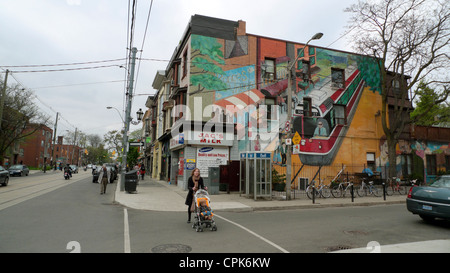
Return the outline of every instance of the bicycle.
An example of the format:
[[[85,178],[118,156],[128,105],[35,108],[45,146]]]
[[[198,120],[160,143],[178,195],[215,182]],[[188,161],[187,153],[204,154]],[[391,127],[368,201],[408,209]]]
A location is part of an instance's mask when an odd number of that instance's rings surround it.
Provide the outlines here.
[[[353,186],[353,182],[350,180],[351,181],[346,181],[340,182],[338,186],[334,187],[331,191],[331,193],[335,198],[344,197],[348,194],[347,193],[351,194],[351,187]],[[344,184],[348,184],[347,185],[344,189]]]
[[[386,185],[386,195],[390,196],[397,192],[401,195],[405,195],[406,193],[406,189],[403,185],[402,187],[401,184],[400,178],[395,177],[391,177],[393,178],[388,179],[388,185]]]
[[[363,178],[361,185],[357,190],[357,192],[358,196],[362,197],[372,194],[377,197],[381,196],[380,195],[380,193],[377,187],[376,188],[373,181],[369,181],[368,184],[370,185],[367,185],[365,181],[367,180],[367,178]]]
[[[321,196],[324,198],[328,198],[332,195],[328,186],[323,184],[323,181],[325,180],[322,179],[317,189],[315,189],[315,196],[313,197],[317,197]],[[306,190],[306,193],[309,199],[312,199],[313,195],[313,188],[315,184],[315,183],[314,179],[309,185]]]

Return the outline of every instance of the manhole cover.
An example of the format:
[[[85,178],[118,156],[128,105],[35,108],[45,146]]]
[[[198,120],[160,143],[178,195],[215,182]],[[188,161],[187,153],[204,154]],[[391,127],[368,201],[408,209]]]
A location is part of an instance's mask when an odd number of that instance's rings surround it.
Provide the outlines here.
[[[347,250],[352,248],[352,247],[344,245],[336,245],[338,246],[333,246],[326,248],[327,252],[330,252],[342,250]]]
[[[368,233],[363,231],[355,230],[347,230],[349,231],[344,231],[345,234],[352,235],[367,235]]]
[[[158,246],[152,248],[151,251],[154,253],[189,253],[192,249],[191,247],[186,245],[180,244],[166,244]]]

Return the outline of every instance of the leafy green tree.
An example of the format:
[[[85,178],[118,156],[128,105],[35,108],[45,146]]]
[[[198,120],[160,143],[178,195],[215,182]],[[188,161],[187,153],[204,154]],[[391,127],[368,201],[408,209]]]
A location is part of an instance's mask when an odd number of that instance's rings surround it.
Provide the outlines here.
[[[450,107],[449,103],[445,101],[441,103],[436,103],[439,99],[439,97],[435,90],[429,87],[425,83],[421,82],[418,87],[416,94],[418,97],[418,101],[416,105],[415,109],[411,114],[411,119],[414,120],[416,125],[430,126],[450,122]]]

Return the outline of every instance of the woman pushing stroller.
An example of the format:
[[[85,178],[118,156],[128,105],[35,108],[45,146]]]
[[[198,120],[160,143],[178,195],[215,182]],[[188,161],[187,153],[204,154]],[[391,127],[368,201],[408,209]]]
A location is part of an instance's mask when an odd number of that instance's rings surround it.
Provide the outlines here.
[[[191,213],[194,209],[194,194],[197,190],[201,188],[202,189],[207,190],[207,188],[204,184],[203,179],[200,175],[200,171],[197,167],[192,171],[191,175],[188,180],[188,193],[186,197],[185,203],[188,207],[188,219],[187,223],[191,223]]]

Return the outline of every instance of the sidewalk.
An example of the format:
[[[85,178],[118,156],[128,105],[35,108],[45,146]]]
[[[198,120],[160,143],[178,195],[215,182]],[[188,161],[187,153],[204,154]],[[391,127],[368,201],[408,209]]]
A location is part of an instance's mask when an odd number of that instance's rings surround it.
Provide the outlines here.
[[[356,197],[352,203],[351,198],[319,198],[315,200],[315,204],[305,196],[299,199],[287,200],[256,200],[240,196],[238,193],[228,193],[221,192],[217,195],[211,195],[211,205],[215,212],[225,211],[246,212],[267,210],[300,209],[331,207],[358,206],[384,205],[391,204],[405,204],[406,211],[406,196],[395,195],[386,197],[386,201],[381,197]],[[120,192],[120,178],[119,178],[115,194],[115,201],[129,208],[144,210],[158,211],[185,212],[188,207],[184,204],[187,193],[187,191],[182,190],[177,186],[164,181],[147,178],[144,180],[140,180],[137,186],[137,193]],[[377,245],[373,247],[359,248],[336,251],[332,253],[368,253],[372,252],[377,253],[450,253],[450,240],[433,240],[431,241],[416,242],[390,245]]]
[[[270,200],[255,200],[251,198],[247,198],[237,193],[229,193],[221,192],[217,195],[211,195],[211,205],[216,212],[225,211],[254,211],[269,210],[290,209],[313,208],[332,207],[355,206],[383,205],[390,204],[406,204],[406,196],[395,195],[386,197],[386,201],[381,197],[355,197],[354,202],[349,198],[317,198],[314,203],[305,196],[287,201],[274,199]],[[117,185],[115,196],[115,201],[127,207],[137,209],[159,211],[187,211],[186,205],[184,204],[187,192],[181,189],[177,186],[164,181],[157,180],[146,177],[145,180],[140,180],[137,186],[137,193],[120,192],[120,184]],[[120,179],[116,183],[120,183]]]

